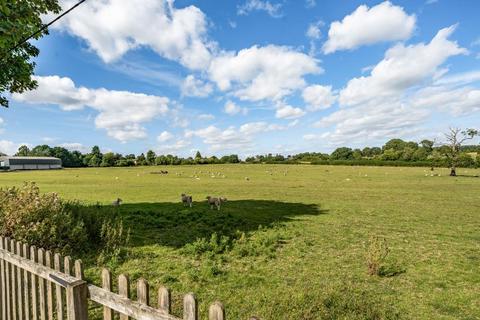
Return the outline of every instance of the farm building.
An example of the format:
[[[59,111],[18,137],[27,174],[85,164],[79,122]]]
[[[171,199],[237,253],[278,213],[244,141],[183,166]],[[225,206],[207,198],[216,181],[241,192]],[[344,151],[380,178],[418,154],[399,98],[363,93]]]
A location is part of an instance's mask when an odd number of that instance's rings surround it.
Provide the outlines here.
[[[62,167],[62,163],[61,159],[52,157],[14,157],[4,156],[0,158],[0,168],[4,168],[12,171],[15,170],[38,170],[61,169]]]

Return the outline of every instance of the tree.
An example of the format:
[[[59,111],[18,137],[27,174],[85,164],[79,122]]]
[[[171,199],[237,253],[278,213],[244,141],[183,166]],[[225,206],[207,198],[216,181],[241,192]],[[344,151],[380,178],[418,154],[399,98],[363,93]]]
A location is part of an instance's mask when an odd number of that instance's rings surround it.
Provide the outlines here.
[[[115,166],[116,161],[119,160],[119,157],[115,154],[113,152],[109,152],[104,154],[100,166],[105,167],[111,167]]]
[[[30,155],[30,151],[28,147],[25,145],[21,145],[23,146],[20,146],[16,154],[14,155],[17,156],[28,156]]]
[[[444,155],[448,158],[450,167],[451,169],[450,176],[456,176],[456,168],[459,163],[460,150],[463,143],[468,140],[472,139],[479,134],[477,130],[473,129],[467,129],[463,131],[458,128],[450,128],[448,133],[445,134],[447,141],[444,145],[449,147],[445,149]]]
[[[407,143],[401,139],[392,139],[388,141],[382,148],[384,151],[387,150],[392,149],[395,151],[401,151],[405,148]]]
[[[349,160],[353,158],[353,152],[351,148],[345,147],[339,147],[341,148],[337,148],[335,151],[334,150],[330,156],[330,159],[335,160]]]
[[[361,160],[363,157],[362,151],[359,149],[354,149],[352,155],[353,159],[357,160]]]
[[[433,149],[435,142],[430,140],[425,139],[421,141],[420,144],[426,151],[430,153]]]
[[[35,64],[31,59],[38,56],[39,50],[35,46],[28,42],[20,44],[23,40],[38,30],[43,26],[40,16],[49,13],[57,13],[61,10],[57,0],[24,0],[20,1],[0,0],[0,101],[0,105],[4,107],[8,107],[8,99],[2,94],[6,92],[15,93],[19,93],[36,88],[37,82],[31,78],[34,72]],[[38,39],[47,34],[47,29],[33,36],[33,39]]]
[[[146,159],[144,154],[142,152],[136,159],[136,165],[141,166],[147,165],[146,164]]]
[[[155,165],[155,163],[156,155],[154,151],[150,150],[149,150],[146,155],[146,161],[148,165]]]
[[[30,155],[34,156],[43,157],[48,157],[52,156],[52,149],[50,146],[46,145],[39,145],[37,146],[36,146],[31,150]]]

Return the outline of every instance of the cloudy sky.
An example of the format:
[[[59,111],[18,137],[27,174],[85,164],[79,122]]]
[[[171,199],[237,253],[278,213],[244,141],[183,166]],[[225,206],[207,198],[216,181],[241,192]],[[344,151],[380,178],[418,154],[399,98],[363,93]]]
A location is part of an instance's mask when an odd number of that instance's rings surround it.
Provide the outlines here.
[[[189,0],[88,0],[56,25],[49,35],[36,43],[41,51],[36,70],[38,89],[24,94],[11,96],[11,108],[0,110],[0,152],[12,153],[22,144],[50,144],[85,151],[98,144],[102,149],[125,153],[139,153],[151,149],[159,153],[190,155],[197,149],[208,155],[234,153],[245,155],[269,152],[287,154],[305,151],[328,152],[339,146],[381,145],[390,138],[397,137],[414,140],[437,137],[450,126],[480,127],[480,2],[472,0],[359,1],[313,0],[231,0],[227,1]],[[64,9],[71,7],[77,0],[60,0]]]

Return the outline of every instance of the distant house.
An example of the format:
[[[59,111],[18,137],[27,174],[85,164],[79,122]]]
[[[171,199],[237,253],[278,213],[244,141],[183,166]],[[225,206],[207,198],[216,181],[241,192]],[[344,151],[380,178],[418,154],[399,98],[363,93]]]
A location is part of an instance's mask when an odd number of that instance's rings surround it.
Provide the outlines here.
[[[0,156],[0,169],[7,169],[11,171],[16,170],[38,170],[61,169],[62,167],[62,163],[61,159],[52,157],[20,157]]]

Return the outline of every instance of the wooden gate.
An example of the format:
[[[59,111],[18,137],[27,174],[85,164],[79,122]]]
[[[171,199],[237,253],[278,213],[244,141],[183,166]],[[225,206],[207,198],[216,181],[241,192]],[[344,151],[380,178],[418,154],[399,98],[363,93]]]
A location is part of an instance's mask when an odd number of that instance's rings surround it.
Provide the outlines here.
[[[88,304],[89,300],[103,306],[103,320],[113,320],[115,313],[119,314],[121,320],[137,319],[142,320],[199,320],[197,300],[193,293],[185,294],[183,301],[183,317],[179,318],[171,314],[171,295],[170,290],[164,287],[158,288],[158,300],[155,304],[150,301],[150,288],[148,282],[140,278],[137,283],[137,300],[130,299],[130,282],[127,275],[121,274],[118,278],[118,293],[112,291],[113,283],[112,276],[109,270],[103,268],[102,275],[102,288],[88,283],[84,280],[82,261],[77,259],[73,264],[70,257],[63,258],[58,254],[21,243],[8,238],[0,237],[0,312],[2,320],[21,320],[25,319],[42,320],[88,320]],[[225,311],[223,305],[217,301],[210,305],[208,312],[208,320],[225,320]]]

